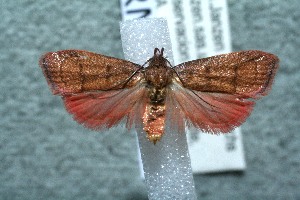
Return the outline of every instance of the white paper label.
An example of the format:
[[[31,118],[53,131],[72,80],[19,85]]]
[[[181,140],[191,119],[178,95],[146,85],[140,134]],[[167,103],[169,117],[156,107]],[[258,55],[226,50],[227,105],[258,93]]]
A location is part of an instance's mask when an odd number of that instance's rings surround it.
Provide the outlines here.
[[[155,0],[122,0],[120,1],[121,5],[122,15],[122,21],[145,17],[155,17],[156,5],[156,4]]]
[[[121,0],[123,20],[137,18],[132,15],[137,12],[130,12],[130,10],[143,10],[150,9],[150,14],[146,17],[164,17],[168,20],[168,24],[171,38],[175,65],[186,61],[193,60],[214,55],[231,52],[231,44],[228,13],[226,0],[150,0],[146,1],[140,0]],[[240,128],[236,128],[232,133],[217,136],[203,133],[193,130],[187,130],[188,134],[188,141],[192,167],[194,173],[208,173],[235,170],[244,170],[246,167],[242,142],[242,137]]]

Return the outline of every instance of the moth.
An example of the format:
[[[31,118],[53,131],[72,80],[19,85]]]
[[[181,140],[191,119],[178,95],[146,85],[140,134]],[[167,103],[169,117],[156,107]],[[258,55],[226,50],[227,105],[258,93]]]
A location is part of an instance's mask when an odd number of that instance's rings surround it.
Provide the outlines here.
[[[279,58],[272,54],[256,50],[243,51],[219,55],[187,62],[174,66],[163,56],[164,49],[155,48],[153,57],[147,60],[143,66],[124,60],[81,50],[65,50],[47,53],[41,57],[39,64],[51,89],[53,94],[62,96],[64,104],[68,112],[73,115],[75,120],[86,127],[96,130],[103,130],[114,126],[123,121],[128,129],[135,127],[138,133],[145,132],[148,139],[154,144],[162,138],[166,128],[166,121],[170,122],[168,129],[183,133],[186,125],[193,126],[202,131],[214,134],[225,133],[229,132],[243,123],[250,114],[254,106],[256,100],[267,94],[271,88],[274,77],[279,65]]]

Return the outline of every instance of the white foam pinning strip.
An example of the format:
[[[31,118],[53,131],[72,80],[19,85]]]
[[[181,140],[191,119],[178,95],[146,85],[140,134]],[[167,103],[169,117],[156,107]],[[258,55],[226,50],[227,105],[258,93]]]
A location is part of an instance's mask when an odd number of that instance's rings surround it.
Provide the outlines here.
[[[165,133],[161,140],[155,145],[147,140],[146,133],[137,133],[138,137],[143,165],[145,180],[148,190],[148,196],[150,200],[163,199],[187,199],[191,200],[196,199],[194,184],[191,167],[189,154],[187,144],[186,134],[180,134],[177,132],[169,132],[167,123]],[[126,59],[139,64],[144,64],[146,60],[153,56],[154,48],[165,48],[165,55],[173,64],[171,43],[167,23],[165,19],[160,18],[156,19],[140,19],[129,21],[121,22],[121,35],[124,54]]]
[[[151,19],[138,19],[122,22],[121,23],[121,35],[123,50],[125,58],[135,63],[141,64],[141,65],[145,63],[147,59],[151,58],[154,52],[154,48],[159,48],[160,50],[163,46],[165,48],[164,52],[164,56],[168,58],[169,61],[173,64],[172,46],[170,41],[170,37],[168,31],[168,27],[166,21],[162,18],[153,18]]]

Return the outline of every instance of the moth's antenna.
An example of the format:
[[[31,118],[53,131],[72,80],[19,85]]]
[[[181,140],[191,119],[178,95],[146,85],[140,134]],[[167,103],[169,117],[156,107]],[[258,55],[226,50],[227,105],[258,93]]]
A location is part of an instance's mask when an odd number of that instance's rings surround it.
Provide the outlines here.
[[[156,53],[159,52],[159,50],[160,49],[156,48],[154,50],[154,55],[158,54]]]
[[[163,56],[164,48],[161,48],[161,50],[160,55]]]

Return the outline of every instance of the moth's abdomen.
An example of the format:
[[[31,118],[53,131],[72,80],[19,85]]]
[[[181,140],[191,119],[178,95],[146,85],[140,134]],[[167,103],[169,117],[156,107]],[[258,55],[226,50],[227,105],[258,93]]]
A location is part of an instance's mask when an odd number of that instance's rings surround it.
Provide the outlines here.
[[[143,120],[144,130],[147,134],[147,138],[155,144],[156,142],[160,140],[164,132],[165,122],[166,115],[165,117],[166,109],[165,103],[166,95],[166,88],[162,88],[160,89],[153,87],[149,87],[148,90],[148,102],[145,109],[143,117]]]

